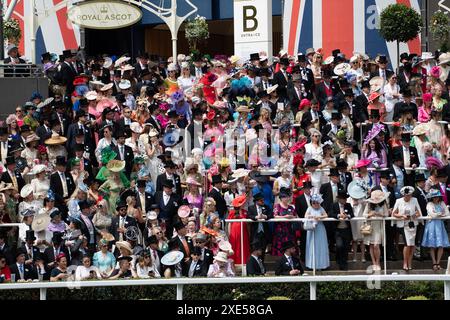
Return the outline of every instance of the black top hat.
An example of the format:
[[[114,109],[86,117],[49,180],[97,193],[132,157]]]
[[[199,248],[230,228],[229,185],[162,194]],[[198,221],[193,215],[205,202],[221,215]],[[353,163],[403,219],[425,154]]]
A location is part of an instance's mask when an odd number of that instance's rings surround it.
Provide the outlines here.
[[[85,117],[87,115],[85,111],[83,110],[78,110],[76,113],[76,120],[77,120],[81,117]]]
[[[112,108],[108,107],[106,107],[102,112],[103,116],[104,116],[109,113],[111,112],[115,112],[114,111]]]
[[[158,203],[155,203],[151,205],[150,208],[151,209],[160,209],[160,207]]]
[[[67,165],[67,162],[65,157],[63,156],[58,156],[57,155],[55,164],[58,166],[58,165],[65,166]]]
[[[302,189],[309,189],[313,188],[311,181],[307,180],[308,181],[304,181],[302,187]]]
[[[342,118],[342,117],[341,113],[337,112],[332,112],[331,116],[331,120],[341,120]]]
[[[62,242],[63,238],[63,233],[61,232],[54,232],[52,238],[52,242],[58,244]]]
[[[332,52],[332,56],[336,57],[337,55],[341,53],[340,49],[334,49]]]
[[[50,218],[53,219],[57,216],[62,214],[61,213],[58,209],[54,210],[53,210],[50,215]]]
[[[174,188],[174,185],[172,180],[165,179],[167,180],[163,181],[162,186],[165,187],[170,188],[170,189]]]
[[[169,112],[168,110],[167,116],[170,118],[177,118],[178,116],[177,112],[175,111],[177,110],[170,110]]]
[[[337,198],[347,199],[348,197],[348,193],[344,190],[338,190]]]
[[[118,139],[122,137],[128,138],[126,137],[129,135],[127,135],[125,130],[120,129],[118,130],[117,130],[115,134],[115,138]]]
[[[287,58],[281,58],[279,64],[280,62],[280,66],[281,65],[289,66],[289,59]]]
[[[282,243],[281,250],[282,251],[284,252],[285,251],[288,249],[293,248],[295,247],[295,243],[292,241],[286,241]]]
[[[165,161],[164,165],[165,169],[166,167],[171,168],[176,168],[176,164],[171,160],[167,160],[169,161]]]
[[[352,89],[350,88],[346,89],[344,92],[344,96],[347,97],[353,97],[354,95],[354,93]]]
[[[340,175],[338,169],[336,168],[331,168],[330,171],[331,172],[327,175],[330,176],[338,176]]]
[[[260,74],[258,75],[263,76],[270,76],[270,72],[269,68],[261,68],[260,70]]]
[[[148,245],[153,244],[158,244],[158,240],[156,236],[157,235],[152,235],[148,237],[147,242]]]
[[[28,241],[32,241],[36,240],[35,234],[34,230],[26,230],[26,235],[25,240]]]
[[[0,127],[0,135],[6,135],[10,134],[8,132],[8,128],[6,127]]]
[[[445,168],[441,168],[437,170],[437,175],[438,179],[440,177],[446,177],[448,176]]]
[[[390,172],[388,171],[381,171],[380,174],[380,178],[391,179],[392,177]]]
[[[199,246],[195,246],[191,252],[191,255],[201,256],[202,252],[202,250]]]
[[[76,151],[84,151],[85,149],[84,144],[76,144],[74,150],[74,151],[78,152]]]
[[[320,162],[315,159],[311,159],[307,161],[305,165],[305,167],[310,167],[319,166],[320,164]]]
[[[298,62],[306,62],[306,57],[303,53],[299,53],[301,54],[298,54],[297,58],[298,60]]]
[[[349,81],[348,83],[347,79],[343,78],[345,79],[339,79],[338,84],[339,82],[339,85],[341,88],[346,87],[350,86],[349,85]]]
[[[91,205],[88,201],[84,200],[82,202],[81,200],[78,204],[78,205],[80,209],[80,210],[84,210],[84,209],[92,207],[91,206]]]
[[[122,201],[121,200],[118,204],[117,202],[116,209],[116,210],[120,210],[122,208],[126,208],[127,206],[126,202]]]
[[[401,141],[406,141],[410,142],[411,140],[411,133],[407,132],[406,133],[402,133],[401,136]]]
[[[144,180],[138,180],[137,183],[137,187],[140,188],[145,188],[146,186],[146,181]]]
[[[405,60],[409,60],[409,54],[407,52],[403,52],[400,56],[400,61]]]
[[[117,261],[120,261],[125,260],[129,262],[130,262],[134,259],[130,256],[121,256],[117,258]]]
[[[416,174],[415,178],[415,182],[427,181],[425,180],[427,180],[424,174],[422,173],[418,174]]]
[[[255,60],[259,60],[260,58],[259,53],[254,53],[250,54],[250,59],[251,61]]]
[[[177,231],[182,229],[186,227],[185,226],[181,221],[179,221],[175,223],[174,226],[175,230]]]
[[[402,152],[401,152],[395,151],[397,152],[393,152],[392,156],[392,160],[393,162],[398,161],[403,161],[403,159]]]
[[[121,75],[121,70],[114,70],[113,76],[116,77],[121,77],[122,73]]]
[[[6,164],[7,166],[10,165],[16,164],[15,159],[13,156],[8,156],[6,159]]]
[[[378,58],[378,63],[382,63],[383,64],[388,62],[387,59],[388,58],[384,55],[380,55]]]
[[[378,118],[380,117],[380,113],[378,109],[371,109],[370,112],[370,117],[374,118]]]
[[[64,50],[62,53],[62,57],[66,58],[70,58],[76,55],[70,50]]]
[[[172,155],[171,151],[166,150],[163,154],[159,155],[158,158],[165,162],[166,162],[169,157],[170,159]]]
[[[139,75],[141,79],[142,78],[146,76],[151,75],[151,73],[149,69],[146,68],[142,70]]]
[[[368,80],[365,80],[361,81],[361,88],[371,88],[370,82]]]
[[[42,61],[46,60],[50,60],[51,58],[51,54],[48,52],[46,52],[41,55],[41,59]]]
[[[84,97],[80,99],[79,98],[79,103],[80,107],[87,107],[89,105],[89,101]],[[81,109],[80,111],[82,111]],[[78,112],[77,113],[78,115]]]
[[[222,176],[219,174],[220,175],[216,175],[212,176],[212,183],[214,186],[214,184],[223,182]]]
[[[262,193],[259,192],[253,195],[253,201],[256,202],[256,201],[264,199],[264,197]]]
[[[25,249],[23,248],[19,248],[16,252],[15,256],[16,258],[20,256],[21,255],[26,255],[27,253]]]
[[[346,169],[348,167],[348,163],[343,159],[341,159],[341,158],[337,160],[336,164],[336,168],[341,169],[339,168]]]

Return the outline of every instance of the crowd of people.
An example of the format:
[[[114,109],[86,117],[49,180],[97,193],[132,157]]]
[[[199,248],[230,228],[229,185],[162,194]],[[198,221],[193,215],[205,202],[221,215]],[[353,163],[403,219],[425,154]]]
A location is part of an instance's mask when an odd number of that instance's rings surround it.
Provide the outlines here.
[[[74,50],[65,50],[61,56],[48,53],[42,54],[42,68],[50,83],[50,97],[45,99],[37,92],[4,121],[0,129],[0,281],[65,280],[171,277],[231,277],[236,275],[236,266],[241,265],[247,275],[264,275],[268,271],[265,262],[268,255],[276,257],[275,275],[302,275],[308,269],[324,270],[330,268],[330,255],[335,257],[339,269],[346,270],[351,262],[370,260],[374,270],[381,270],[381,260],[398,260],[403,249],[403,270],[413,269],[413,258],[431,256],[433,270],[438,272],[445,247],[450,247],[445,217],[449,216],[450,100],[450,53],[401,54],[401,67],[395,72],[387,68],[389,61],[383,54],[373,58],[356,51],[348,58],[336,48],[328,58],[321,49],[310,49],[293,57],[283,50],[274,58],[262,52],[245,57],[210,56],[197,53],[162,59],[155,55],[140,54],[134,64],[129,56],[112,57],[105,55],[84,58]]]

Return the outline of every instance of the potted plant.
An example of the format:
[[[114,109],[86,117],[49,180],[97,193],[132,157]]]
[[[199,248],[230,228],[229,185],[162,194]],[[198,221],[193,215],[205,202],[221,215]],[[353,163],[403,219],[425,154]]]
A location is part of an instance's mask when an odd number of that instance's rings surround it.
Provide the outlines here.
[[[18,45],[21,39],[22,35],[22,30],[21,32],[19,21],[15,19],[12,18],[7,20],[4,23],[4,31],[3,29],[4,34],[4,38],[8,40],[8,44],[13,44]]]
[[[209,38],[209,32],[208,23],[206,22],[206,18],[201,16],[197,15],[194,19],[186,23],[185,32],[185,36],[189,43],[189,48],[190,46],[191,51],[196,52],[198,44],[202,43]]]
[[[422,19],[419,13],[413,9],[401,4],[393,4],[385,8],[380,15],[380,29],[379,31],[381,35],[385,40],[390,42],[395,41],[397,42],[397,66],[399,66],[399,42],[407,42],[416,38],[421,31],[422,23]]]
[[[448,45],[450,30],[450,18],[446,11],[445,13],[438,9],[432,16],[430,22],[430,31],[432,35],[434,40],[438,41],[440,48],[440,52],[447,52],[449,47]]]

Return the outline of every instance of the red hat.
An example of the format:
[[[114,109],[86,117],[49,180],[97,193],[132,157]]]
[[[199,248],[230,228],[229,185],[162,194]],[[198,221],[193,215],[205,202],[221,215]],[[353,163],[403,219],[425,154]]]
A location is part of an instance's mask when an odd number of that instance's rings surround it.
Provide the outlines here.
[[[245,204],[246,200],[246,195],[244,194],[242,195],[241,195],[235,198],[232,202],[232,206],[237,208],[240,207]]]
[[[367,167],[371,162],[371,160],[367,159],[362,159],[358,161],[355,167],[356,168]]]
[[[78,76],[74,79],[73,84],[74,86],[83,85],[84,85],[88,82],[87,81],[86,77],[82,76]]]
[[[369,102],[373,102],[376,98],[380,97],[382,95],[378,92],[372,92],[369,96],[368,100]]]
[[[210,110],[207,114],[206,118],[210,121],[214,120],[214,119],[216,115],[215,111],[214,110]]]
[[[293,145],[290,150],[293,154],[294,153],[301,149],[306,145],[307,141],[306,139],[303,140],[298,142]]]
[[[299,109],[301,110],[302,109],[306,106],[311,106],[311,104],[310,100],[305,98],[306,99],[302,99],[299,105]]]

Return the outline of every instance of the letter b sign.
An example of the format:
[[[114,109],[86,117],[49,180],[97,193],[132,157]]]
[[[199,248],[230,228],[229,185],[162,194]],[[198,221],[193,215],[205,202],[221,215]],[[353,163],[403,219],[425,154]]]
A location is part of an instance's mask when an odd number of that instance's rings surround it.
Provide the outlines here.
[[[258,27],[258,20],[256,19],[257,11],[256,7],[254,6],[244,6],[243,9],[243,28],[244,32],[250,32],[255,31]]]

